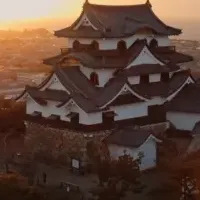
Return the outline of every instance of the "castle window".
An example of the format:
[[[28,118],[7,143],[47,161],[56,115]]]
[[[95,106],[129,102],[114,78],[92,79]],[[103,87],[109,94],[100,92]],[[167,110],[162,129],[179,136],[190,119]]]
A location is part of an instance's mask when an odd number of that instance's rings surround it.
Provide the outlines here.
[[[94,72],[92,72],[90,76],[90,81],[95,85],[99,85],[99,81],[98,74]]]
[[[152,39],[149,45],[151,49],[152,48],[157,48],[158,47],[158,43],[156,39]]]
[[[126,42],[122,40],[118,42],[117,47],[118,50],[123,51],[127,49],[126,44]]]
[[[167,82],[169,79],[169,73],[161,73],[161,81],[163,82]]]
[[[99,43],[97,41],[93,41],[91,44],[92,51],[93,50],[99,50]]]
[[[149,75],[144,75],[140,76],[140,84],[148,84],[149,82]]]
[[[80,47],[80,42],[76,40],[73,42],[73,49],[78,50]]]

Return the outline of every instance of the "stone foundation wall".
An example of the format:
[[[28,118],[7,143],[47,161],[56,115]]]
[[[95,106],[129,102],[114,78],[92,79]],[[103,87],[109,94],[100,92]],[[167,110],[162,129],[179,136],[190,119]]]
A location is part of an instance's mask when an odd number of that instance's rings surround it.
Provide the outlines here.
[[[104,137],[111,132],[111,130],[95,132],[90,133],[80,132],[70,130],[66,129],[58,129],[52,128],[48,126],[38,124],[26,121],[26,128],[25,147],[26,151],[34,156],[41,157],[41,159],[46,159],[51,160],[55,163],[56,160],[63,163],[68,163],[71,156],[83,159],[87,159],[86,153],[87,149],[86,148],[87,142],[92,140],[98,143]]]

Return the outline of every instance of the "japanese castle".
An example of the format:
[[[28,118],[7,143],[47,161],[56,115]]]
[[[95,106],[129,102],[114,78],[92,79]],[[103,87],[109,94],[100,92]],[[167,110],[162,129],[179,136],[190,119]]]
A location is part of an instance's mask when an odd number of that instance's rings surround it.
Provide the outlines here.
[[[25,90],[17,99],[17,101],[25,101],[27,118],[30,121],[73,129],[92,131],[104,130],[118,126],[154,124],[169,121],[177,130],[192,130],[200,120],[200,95],[196,95],[200,92],[200,87],[192,77],[190,71],[182,66],[182,64],[193,60],[191,56],[185,55],[176,51],[175,47],[170,45],[170,41],[169,36],[173,36],[181,34],[181,30],[167,25],[158,18],[153,12],[151,3],[147,0],[147,2],[139,5],[117,6],[91,4],[86,0],[83,6],[82,12],[77,20],[70,26],[61,30],[55,31],[55,36],[66,38],[66,44],[67,48],[62,48],[60,54],[54,57],[44,60],[44,63],[52,66],[52,73],[41,84],[36,87],[26,86]]]

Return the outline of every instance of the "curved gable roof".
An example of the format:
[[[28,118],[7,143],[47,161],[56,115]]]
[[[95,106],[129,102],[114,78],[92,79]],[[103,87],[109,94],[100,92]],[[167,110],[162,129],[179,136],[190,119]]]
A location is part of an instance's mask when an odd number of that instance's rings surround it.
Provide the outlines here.
[[[98,5],[94,4],[86,3],[83,8],[83,11],[87,16],[90,21],[99,31],[92,30],[89,35],[88,33],[84,35],[84,32],[79,32],[79,30],[74,31],[73,29],[74,25],[64,29],[55,32],[55,35],[61,37],[102,37],[112,38],[113,37],[126,37],[132,35],[140,29],[148,27],[158,34],[169,35],[177,35],[181,33],[181,30],[168,26],[159,19],[154,13],[149,5],[145,4],[125,6]],[[77,21],[74,23],[77,24]]]
[[[166,107],[168,111],[182,112],[187,113],[200,113],[200,85],[195,83],[192,83],[187,85],[171,100],[171,101],[166,104]]]
[[[143,96],[147,98],[151,98],[156,96],[160,96],[164,98],[167,98],[178,90],[185,84],[187,80],[190,76],[190,72],[187,70],[185,71],[176,72],[170,80],[171,81],[165,82],[156,82],[147,84],[143,84],[133,85],[131,87],[132,90]]]
[[[137,148],[139,147],[146,142],[148,138],[152,135],[152,131],[148,130],[135,129],[132,127],[127,127],[127,128],[116,130],[114,130],[111,134],[107,136],[104,140],[107,144],[113,144],[122,146],[126,147],[130,147]]]

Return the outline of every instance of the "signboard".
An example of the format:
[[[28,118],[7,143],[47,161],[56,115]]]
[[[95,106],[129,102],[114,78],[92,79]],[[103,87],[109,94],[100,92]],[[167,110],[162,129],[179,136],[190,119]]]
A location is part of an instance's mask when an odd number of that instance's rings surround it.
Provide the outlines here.
[[[80,167],[80,161],[76,159],[72,159],[72,167],[76,169],[79,169]]]

